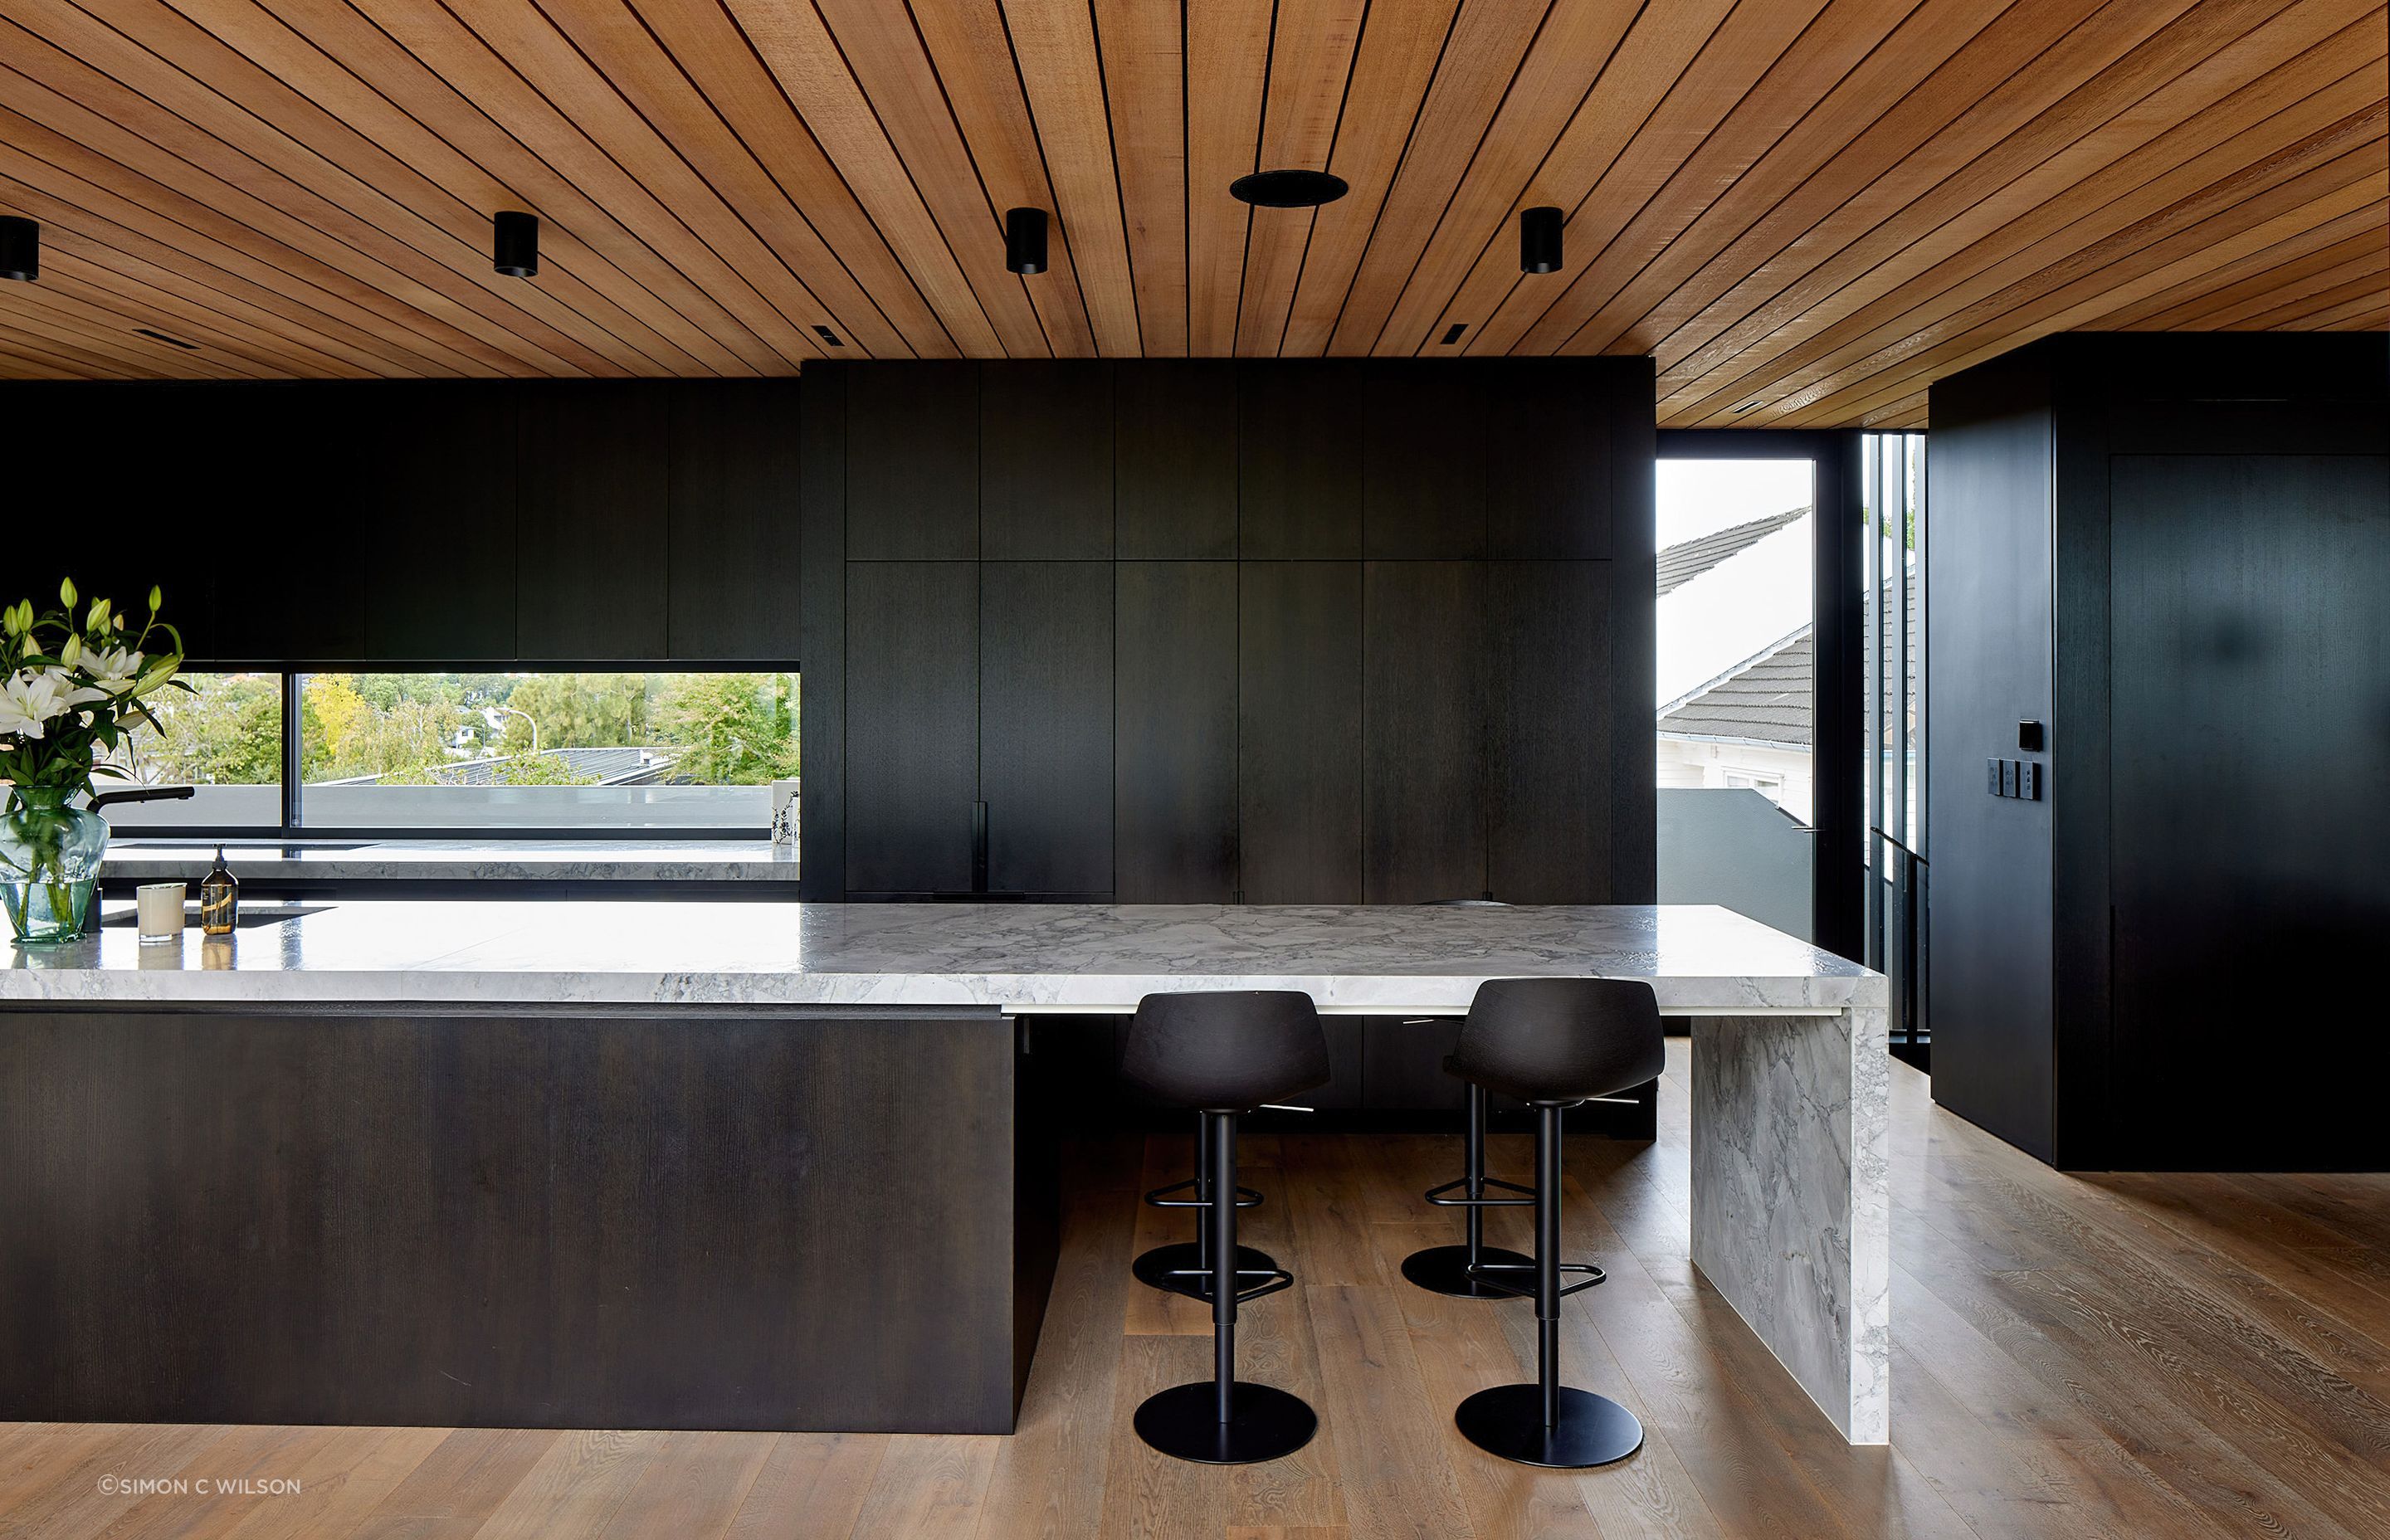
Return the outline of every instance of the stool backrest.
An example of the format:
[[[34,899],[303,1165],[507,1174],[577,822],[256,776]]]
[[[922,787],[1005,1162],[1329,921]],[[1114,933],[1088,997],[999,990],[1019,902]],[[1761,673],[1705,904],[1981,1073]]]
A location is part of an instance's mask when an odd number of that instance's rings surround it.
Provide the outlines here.
[[[1590,978],[1517,978],[1484,981],[1478,988],[1452,1058],[1456,1069],[1511,1084],[1536,1088],[1536,1100],[1572,1100],[1612,1095],[1657,1078],[1664,1065],[1664,1033],[1654,992],[1645,981]]]
[[[1122,1065],[1123,1077],[1175,1105],[1204,1110],[1240,1111],[1323,1084],[1330,1074],[1325,1038],[1311,996],[1291,991],[1232,991],[1146,995],[1132,1021]]]

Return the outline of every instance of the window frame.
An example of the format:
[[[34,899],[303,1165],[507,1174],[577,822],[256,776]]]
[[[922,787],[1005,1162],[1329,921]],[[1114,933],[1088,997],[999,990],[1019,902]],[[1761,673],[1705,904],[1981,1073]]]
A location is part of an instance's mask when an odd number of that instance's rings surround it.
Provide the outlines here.
[[[263,843],[421,841],[469,841],[480,843],[665,843],[769,840],[770,828],[606,828],[464,826],[455,828],[349,824],[312,828],[305,826],[300,689],[305,675],[327,673],[430,674],[459,673],[787,674],[803,679],[798,662],[741,660],[733,664],[690,661],[249,661],[213,658],[186,661],[185,672],[196,674],[249,673],[278,674],[281,693],[279,825],[149,824],[123,830],[122,838],[145,841],[197,841]]]

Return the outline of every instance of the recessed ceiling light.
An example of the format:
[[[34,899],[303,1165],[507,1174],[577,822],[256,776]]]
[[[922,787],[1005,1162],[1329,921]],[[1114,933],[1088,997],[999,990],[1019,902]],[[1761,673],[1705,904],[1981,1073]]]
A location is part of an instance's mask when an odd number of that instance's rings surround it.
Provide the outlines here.
[[[1458,342],[1467,328],[1468,323],[1456,322],[1451,325],[1442,337],[1439,345],[1451,346]]]
[[[137,334],[172,346],[187,351],[197,351],[199,344],[145,327],[135,328]]]
[[[1321,206],[1343,198],[1350,188],[1343,179],[1325,172],[1299,169],[1282,169],[1258,172],[1237,179],[1229,187],[1230,196],[1253,206],[1270,208],[1302,208]]]
[[[844,345],[841,338],[827,325],[816,324],[813,328],[820,339],[828,345],[833,347],[841,347]]]

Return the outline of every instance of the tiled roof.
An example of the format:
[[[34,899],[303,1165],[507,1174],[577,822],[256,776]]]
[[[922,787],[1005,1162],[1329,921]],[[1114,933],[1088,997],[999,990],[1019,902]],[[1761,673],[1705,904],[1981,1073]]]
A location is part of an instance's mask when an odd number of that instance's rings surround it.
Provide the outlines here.
[[[1805,516],[1810,510],[1805,507],[1730,527],[1666,547],[1657,554],[1657,595],[1665,595],[1762,539]]]
[[[1812,629],[1805,625],[1723,676],[1662,710],[1657,725],[1662,736],[1772,744],[1799,749],[1812,745],[1812,692],[1815,661]],[[1909,575],[1909,654],[1917,657],[1920,615],[1913,567]],[[1914,712],[1914,677],[1909,682],[1908,706]],[[1891,584],[1886,584],[1886,601],[1892,600]]]

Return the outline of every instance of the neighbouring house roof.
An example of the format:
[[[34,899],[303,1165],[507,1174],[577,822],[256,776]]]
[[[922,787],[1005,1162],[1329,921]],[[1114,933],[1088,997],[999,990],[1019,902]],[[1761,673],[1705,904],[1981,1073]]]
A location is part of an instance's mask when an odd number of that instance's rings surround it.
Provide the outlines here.
[[[1805,626],[1776,641],[1734,669],[1660,709],[1657,728],[1662,737],[1806,749],[1813,743],[1812,694],[1815,661],[1812,628]],[[1908,573],[1909,656],[1917,657],[1920,613],[1913,564]],[[1908,707],[1915,710],[1914,677],[1908,681]],[[1885,598],[1890,603],[1892,584],[1887,581]]]
[[[1804,507],[1721,530],[1662,549],[1657,558],[1657,594],[1664,596],[1744,549],[1807,515],[1810,508]]]

